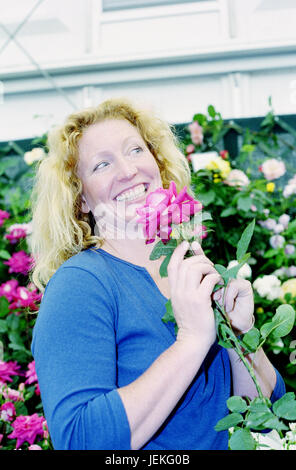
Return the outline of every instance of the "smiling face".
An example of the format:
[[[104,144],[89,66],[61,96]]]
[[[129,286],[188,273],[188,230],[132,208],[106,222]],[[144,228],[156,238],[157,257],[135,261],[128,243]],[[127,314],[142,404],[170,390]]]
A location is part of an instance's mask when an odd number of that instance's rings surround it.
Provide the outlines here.
[[[96,219],[101,216],[102,212],[101,208],[108,209],[108,213],[118,214],[119,207],[121,216],[124,208],[124,218],[126,223],[136,216],[136,208],[144,204],[148,193],[162,186],[161,178],[157,162],[136,127],[126,120],[119,120],[113,119],[97,123],[92,125],[85,130],[79,142],[78,176],[82,183],[82,212],[92,212]]]

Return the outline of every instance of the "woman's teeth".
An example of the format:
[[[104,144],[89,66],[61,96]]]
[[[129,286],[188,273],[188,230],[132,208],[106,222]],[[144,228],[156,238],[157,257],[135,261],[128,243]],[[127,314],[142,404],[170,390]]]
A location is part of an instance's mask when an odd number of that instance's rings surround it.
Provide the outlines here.
[[[144,194],[146,190],[146,186],[143,184],[139,184],[141,185],[138,185],[134,188],[126,191],[122,193],[118,196],[116,198],[117,201],[130,201],[139,197],[139,196]]]

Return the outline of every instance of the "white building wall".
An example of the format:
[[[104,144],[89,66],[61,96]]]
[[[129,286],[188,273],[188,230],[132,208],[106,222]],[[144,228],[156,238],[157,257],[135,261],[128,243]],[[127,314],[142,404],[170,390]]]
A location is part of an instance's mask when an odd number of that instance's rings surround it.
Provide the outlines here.
[[[196,112],[205,112],[209,104],[213,104],[224,118],[262,116],[268,111],[268,96],[272,97],[273,106],[276,114],[296,114],[296,0],[235,0],[199,1],[147,8],[137,8],[103,13],[101,0],[9,0],[0,0],[0,141],[33,137],[47,131],[54,124],[62,122],[66,115],[79,108],[95,104],[112,96],[127,96],[155,109],[167,120],[174,123],[189,122]]]

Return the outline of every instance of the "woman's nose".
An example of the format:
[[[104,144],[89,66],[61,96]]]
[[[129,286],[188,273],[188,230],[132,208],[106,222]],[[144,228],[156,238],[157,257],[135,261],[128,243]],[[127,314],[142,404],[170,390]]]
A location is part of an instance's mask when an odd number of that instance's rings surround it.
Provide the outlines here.
[[[137,174],[138,170],[136,166],[133,162],[130,162],[125,159],[126,160],[123,160],[118,164],[117,175],[118,180],[121,180],[130,179]]]

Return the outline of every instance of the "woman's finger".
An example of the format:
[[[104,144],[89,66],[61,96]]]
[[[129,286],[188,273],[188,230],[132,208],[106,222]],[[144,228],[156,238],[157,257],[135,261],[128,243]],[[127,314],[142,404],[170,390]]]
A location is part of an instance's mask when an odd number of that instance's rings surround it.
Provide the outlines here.
[[[183,241],[180,245],[177,246],[172,254],[172,255],[167,267],[167,271],[170,284],[172,289],[176,289],[178,279],[179,271],[180,266],[189,247],[189,243],[187,241]]]
[[[201,282],[200,287],[200,294],[207,297],[207,296],[211,296],[213,290],[216,284],[221,280],[221,277],[217,271],[215,273],[211,273],[205,276]]]
[[[182,279],[185,281],[184,288],[187,286],[188,288],[192,290],[196,290],[200,285],[204,277],[210,274],[218,274],[214,267],[211,265],[207,263],[198,263],[191,267],[191,269],[186,272],[185,271],[185,275]]]

